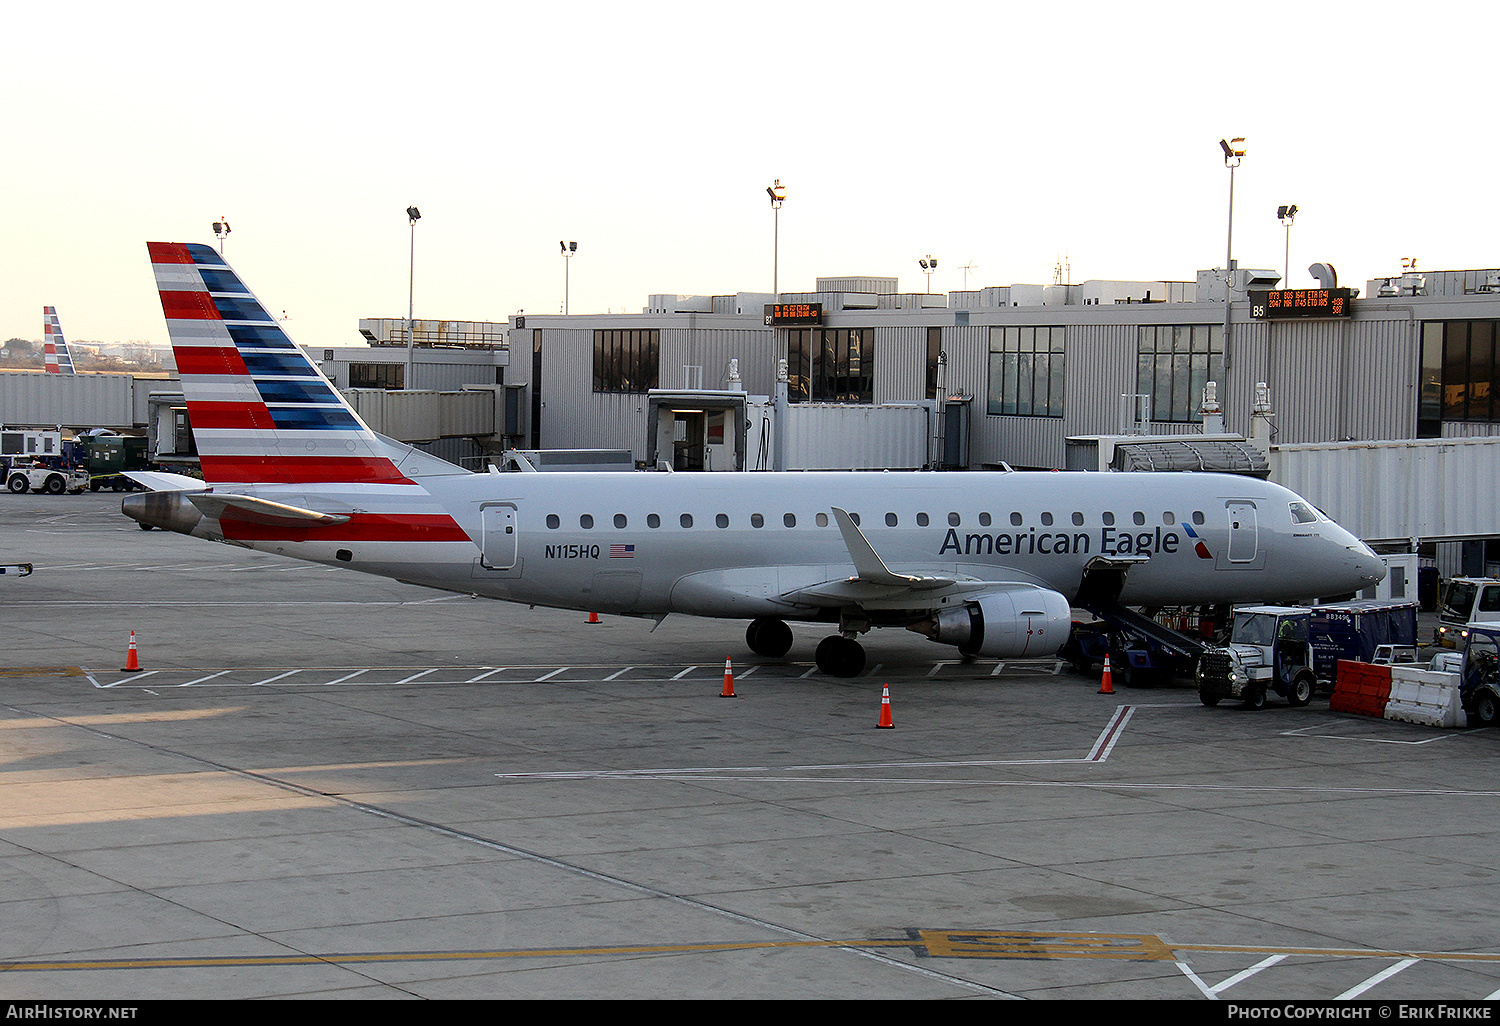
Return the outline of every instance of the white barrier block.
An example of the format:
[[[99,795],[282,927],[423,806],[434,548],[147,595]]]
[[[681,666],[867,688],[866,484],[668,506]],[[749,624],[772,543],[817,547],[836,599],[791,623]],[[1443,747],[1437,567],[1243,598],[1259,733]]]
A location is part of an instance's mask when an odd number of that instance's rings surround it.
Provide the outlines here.
[[[1393,665],[1391,669],[1392,682],[1391,693],[1384,715],[1388,719],[1449,728],[1465,726],[1467,721],[1459,699],[1459,683],[1461,679],[1458,674]]]

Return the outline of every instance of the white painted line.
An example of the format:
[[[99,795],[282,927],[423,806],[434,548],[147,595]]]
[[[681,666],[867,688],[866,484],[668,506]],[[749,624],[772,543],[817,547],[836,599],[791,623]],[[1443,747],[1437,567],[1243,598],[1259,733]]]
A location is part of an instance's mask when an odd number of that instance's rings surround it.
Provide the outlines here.
[[[231,671],[226,669],[176,685],[179,687],[187,687],[222,676]]]
[[[303,671],[299,669],[292,669],[263,680],[254,682],[251,686],[258,686],[270,683]]]
[[[690,666],[670,678],[672,680],[679,680],[698,668],[696,665],[694,666]]]
[[[627,666],[603,678],[604,681],[612,681],[633,669],[633,666]]]
[[[1133,715],[1134,710],[1133,706],[1121,706],[1116,709],[1115,714],[1099,736],[1086,759],[1091,762],[1105,762],[1113,748],[1123,734],[1124,729]]]
[[[1415,958],[1408,958],[1398,962],[1360,984],[1337,996],[1333,1000],[1353,1000],[1373,987],[1420,961]]]
[[[760,664],[754,664],[741,671],[735,671],[737,676],[741,678],[750,676],[751,675],[761,668]]]
[[[463,683],[474,683],[499,673],[505,672],[510,667],[495,668],[464,681]]]
[[[1274,965],[1285,959],[1288,955],[1281,954],[1271,956],[1252,966],[1232,976],[1211,989],[1211,994],[1216,995],[1243,981],[1252,977],[1261,971]]]
[[[370,668],[367,667],[341,677],[325,682],[325,686],[338,684],[351,679],[367,672]]]
[[[393,684],[398,685],[407,683],[432,673],[437,672],[438,668],[431,668],[411,675],[405,678],[392,682]]]
[[[537,683],[545,681],[560,674],[570,668],[565,666],[557,669],[549,673],[535,679],[532,683]]]
[[[116,686],[122,684],[132,683],[151,676],[161,671],[154,670],[134,673],[130,676],[112,684],[101,685],[107,688]]]
[[[1004,669],[1007,663],[1003,662],[997,662],[997,663],[993,670],[991,671],[990,676],[998,676]]]
[[[1200,991],[1207,998],[1212,1000],[1217,998],[1213,989],[1207,986],[1191,969],[1186,963],[1180,961],[1175,963],[1177,967]]]

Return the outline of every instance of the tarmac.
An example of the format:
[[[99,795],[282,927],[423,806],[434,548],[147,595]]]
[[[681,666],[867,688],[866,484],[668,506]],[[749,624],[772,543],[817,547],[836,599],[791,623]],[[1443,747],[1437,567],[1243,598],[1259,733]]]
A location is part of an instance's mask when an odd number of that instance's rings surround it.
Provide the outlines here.
[[[0,564],[32,563],[31,576],[0,575],[5,614],[0,699],[0,1001],[116,1001],[273,998],[1115,999],[1338,1002],[1487,1002],[1500,995],[1499,731],[1437,728],[1329,712],[1326,694],[1307,707],[1205,708],[1187,685],[1107,692],[1054,660],[970,661],[907,631],[868,635],[869,670],[851,681],[821,676],[811,658],[824,629],[794,625],[798,643],[783,660],[751,656],[740,624],[673,615],[662,623],[498,604],[139,528],[120,514],[117,494],[0,495]],[[893,727],[876,728],[887,686]],[[140,670],[124,672],[132,630]],[[735,697],[722,697],[727,657]]]

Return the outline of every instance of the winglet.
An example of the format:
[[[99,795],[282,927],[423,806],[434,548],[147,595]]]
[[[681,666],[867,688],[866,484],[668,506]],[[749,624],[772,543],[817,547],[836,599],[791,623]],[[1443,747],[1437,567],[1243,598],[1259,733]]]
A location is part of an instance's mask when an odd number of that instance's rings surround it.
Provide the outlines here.
[[[919,583],[919,578],[894,573],[889,569],[849,514],[841,508],[830,506],[856,569],[858,579],[864,582],[882,585],[907,587]]]

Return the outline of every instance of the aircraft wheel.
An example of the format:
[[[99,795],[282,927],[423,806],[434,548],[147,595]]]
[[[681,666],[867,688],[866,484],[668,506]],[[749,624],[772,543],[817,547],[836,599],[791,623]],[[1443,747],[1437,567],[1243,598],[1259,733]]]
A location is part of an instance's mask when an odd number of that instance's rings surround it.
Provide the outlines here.
[[[864,670],[866,659],[863,648],[858,641],[840,635],[832,635],[820,642],[815,652],[815,662],[820,671],[830,676],[849,678],[856,676]]]
[[[784,656],[791,648],[794,640],[792,632],[785,622],[776,618],[757,618],[749,624],[746,631],[746,641],[749,648],[757,654],[774,658]]]
[[[1289,689],[1288,698],[1289,704],[1293,706],[1305,706],[1310,702],[1316,690],[1316,681],[1312,674],[1301,673],[1294,678]]]
[[[7,484],[8,489],[13,493],[20,494],[29,491],[29,481],[23,474],[18,474],[11,477]]]
[[[154,529],[153,525],[145,523],[138,523],[139,528],[144,531],[149,531]]]

